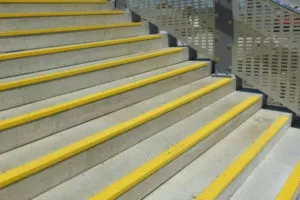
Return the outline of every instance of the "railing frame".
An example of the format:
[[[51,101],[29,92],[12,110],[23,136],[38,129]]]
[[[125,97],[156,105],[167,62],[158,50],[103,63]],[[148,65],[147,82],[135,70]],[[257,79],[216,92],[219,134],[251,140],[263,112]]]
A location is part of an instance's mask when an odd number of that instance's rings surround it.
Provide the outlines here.
[[[259,58],[255,55],[260,53],[269,59],[270,65],[272,65],[272,56],[276,56],[276,51],[280,52],[284,52],[283,48],[290,48],[289,46],[284,47],[284,42],[291,41],[292,34],[286,33],[288,39],[278,33],[273,32],[262,26],[259,30],[256,26],[252,26],[255,21],[244,20],[239,17],[237,7],[244,2],[249,3],[255,2],[264,6],[270,6],[270,9],[264,9],[268,11],[276,8],[281,12],[279,22],[284,30],[284,24],[280,20],[285,20],[286,16],[294,20],[296,16],[300,16],[300,12],[285,4],[280,3],[276,0],[241,0],[187,0],[183,1],[179,0],[127,0],[130,10],[156,26],[161,30],[165,30],[184,44],[188,45],[193,49],[198,52],[198,57],[211,59],[215,67],[215,73],[218,75],[228,75],[232,69],[233,74],[242,79],[242,83],[246,82],[299,115],[300,115],[300,81],[297,83],[290,83],[294,76],[284,77],[287,75],[278,74],[278,77],[273,77],[274,69],[268,69],[273,71],[268,72],[263,60],[265,58]],[[244,27],[247,31],[251,32],[250,36],[253,40],[257,40],[261,37],[265,38],[259,42],[263,42],[259,46],[255,46],[255,42],[249,44],[253,50],[248,52],[246,44],[241,50],[238,38],[241,36],[240,27]],[[266,72],[275,79],[267,86],[264,82]],[[242,66],[242,58],[246,62],[250,60],[255,63],[248,69],[245,63]],[[282,70],[285,66],[283,57],[279,64],[278,69]],[[254,69],[257,71],[249,74],[245,73],[245,70],[255,70],[251,68],[258,68],[262,65],[262,69]],[[270,52],[263,52],[273,47],[277,48],[272,55]],[[251,53],[250,57],[245,56],[241,58],[241,51],[247,54]],[[259,12],[260,7],[256,7],[255,12]],[[293,90],[293,84],[298,88]],[[286,97],[280,94],[286,92]],[[267,20],[260,16],[260,20]],[[264,42],[270,42],[267,46]],[[286,91],[281,87],[287,87]],[[243,37],[248,37],[246,33]],[[290,92],[295,91],[295,95]],[[298,77],[300,80],[300,71]],[[240,2],[237,6],[236,2]],[[295,64],[291,66],[295,68]],[[209,1],[214,3],[210,4]]]
[[[300,115],[300,68],[298,63],[300,63],[300,16],[297,11],[278,4],[273,0],[253,0],[251,1],[245,0],[246,5],[241,7],[235,2],[234,8],[235,28],[235,43],[233,52],[234,62],[233,73],[242,79],[244,83],[249,83],[253,87],[258,89],[269,96],[271,104],[282,105],[287,108]]]

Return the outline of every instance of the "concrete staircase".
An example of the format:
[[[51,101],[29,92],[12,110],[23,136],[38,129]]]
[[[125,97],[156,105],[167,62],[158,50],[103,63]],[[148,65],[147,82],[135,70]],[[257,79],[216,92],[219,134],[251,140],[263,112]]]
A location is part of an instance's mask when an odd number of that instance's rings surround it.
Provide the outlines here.
[[[131,13],[113,10],[106,0],[0,0],[0,186],[0,200],[7,200],[80,200],[84,199],[101,200],[121,199],[132,200],[188,200],[193,199],[210,200],[214,199],[255,200],[287,200],[297,198],[300,181],[300,165],[296,166],[300,158],[300,130],[290,127],[291,114],[262,109],[262,95],[235,90],[235,77],[217,77],[211,74],[211,63],[189,59],[189,49],[185,47],[169,47],[168,34],[150,34],[148,22],[131,22]]]

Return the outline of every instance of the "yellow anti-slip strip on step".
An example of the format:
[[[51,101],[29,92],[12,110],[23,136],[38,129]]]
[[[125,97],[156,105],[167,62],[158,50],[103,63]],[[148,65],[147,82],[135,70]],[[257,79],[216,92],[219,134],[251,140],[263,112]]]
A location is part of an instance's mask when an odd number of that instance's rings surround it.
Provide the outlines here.
[[[56,105],[29,113],[18,116],[0,121],[0,131],[20,125],[53,115],[59,113],[81,106],[109,97],[126,92],[141,87],[161,81],[165,79],[173,77],[182,74],[207,66],[207,63],[203,62],[197,62],[197,63],[178,69],[172,71],[157,75],[134,82],[126,84],[125,85],[110,89],[73,100],[60,104]]]
[[[205,189],[201,193],[195,200],[212,200],[217,199],[222,192],[240,175],[243,171],[256,157],[276,135],[290,119],[286,116],[281,116],[266,130],[262,134],[253,144],[232,163],[229,166],[224,172]]]
[[[0,18],[16,18],[35,17],[52,17],[71,16],[79,16],[98,15],[119,15],[124,14],[124,11],[120,11],[116,10],[114,11],[73,11],[55,12],[46,12],[28,13],[0,13]]]
[[[87,150],[108,140],[145,123],[177,108],[191,102],[196,99],[201,97],[230,83],[233,79],[225,78],[212,84],[177,99],[147,112],[136,117],[100,132],[86,138],[80,141],[74,143],[59,150],[25,164],[1,174],[0,175],[0,189],[29,176],[40,171],[52,166],[77,154]],[[256,99],[252,99],[251,102],[257,101]]]
[[[0,91],[2,91],[10,89],[22,87],[35,84],[54,80],[68,77],[100,70],[132,63],[166,55],[180,52],[184,49],[180,48],[171,48],[169,49],[156,51],[156,52],[139,55],[126,58],[123,58],[116,60],[84,67],[58,72],[42,75],[23,79],[12,81],[4,83],[0,83]]]
[[[288,179],[287,180],[279,194],[277,195],[276,200],[293,200],[295,197],[297,193],[297,192],[300,188],[300,161],[299,161],[295,168],[292,172]]]
[[[107,0],[0,0],[0,3],[5,3],[12,4],[16,3],[25,4],[53,4],[74,4],[72,3],[81,4],[100,4],[106,4],[108,3]]]
[[[134,37],[111,40],[110,40],[95,42],[78,44],[72,45],[62,46],[50,48],[46,48],[34,50],[21,51],[21,52],[8,53],[0,54],[0,61],[2,61],[12,59],[22,58],[36,56],[65,52],[78,50],[92,48],[108,46],[122,44],[137,42],[149,40],[159,39],[163,36],[159,34],[154,34],[156,35],[150,35]]]
[[[258,95],[247,99],[239,104],[206,125],[202,128],[178,143],[148,162],[147,162],[138,168],[122,178],[113,183],[109,186],[101,191],[89,200],[112,200],[116,199],[123,194],[135,186],[142,181],[150,176],[175,159],[189,150],[203,140],[212,134],[217,130],[234,118],[246,110],[257,102],[259,99]]]
[[[0,32],[0,37],[8,37],[19,36],[38,35],[44,34],[61,33],[69,32],[82,31],[98,30],[105,29],[116,28],[129,27],[140,26],[143,24],[141,23],[120,23],[118,24],[107,24],[103,25],[83,26],[66,27],[60,28],[52,28],[42,29],[24,30],[12,31],[4,32]]]

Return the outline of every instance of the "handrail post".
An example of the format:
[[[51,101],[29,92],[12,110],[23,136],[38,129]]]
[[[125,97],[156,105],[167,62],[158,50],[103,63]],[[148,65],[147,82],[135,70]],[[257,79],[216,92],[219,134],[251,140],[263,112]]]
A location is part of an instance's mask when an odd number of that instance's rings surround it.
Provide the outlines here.
[[[214,60],[215,68],[215,73],[218,75],[226,75],[230,74],[230,70],[232,66],[233,60],[233,53],[232,53],[234,38],[234,31],[233,8],[233,4],[232,0],[214,0],[215,12],[215,44],[214,42],[215,56]]]

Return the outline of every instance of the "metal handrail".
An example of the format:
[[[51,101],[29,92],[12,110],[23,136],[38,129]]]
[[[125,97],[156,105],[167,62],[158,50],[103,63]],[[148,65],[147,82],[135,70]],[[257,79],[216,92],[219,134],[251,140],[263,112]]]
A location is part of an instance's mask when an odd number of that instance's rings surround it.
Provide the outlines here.
[[[300,10],[298,10],[294,8],[290,5],[286,3],[282,2],[278,0],[266,0],[270,2],[269,3],[274,5],[277,6],[281,7],[289,11],[290,12],[292,13],[290,14],[300,15]]]

